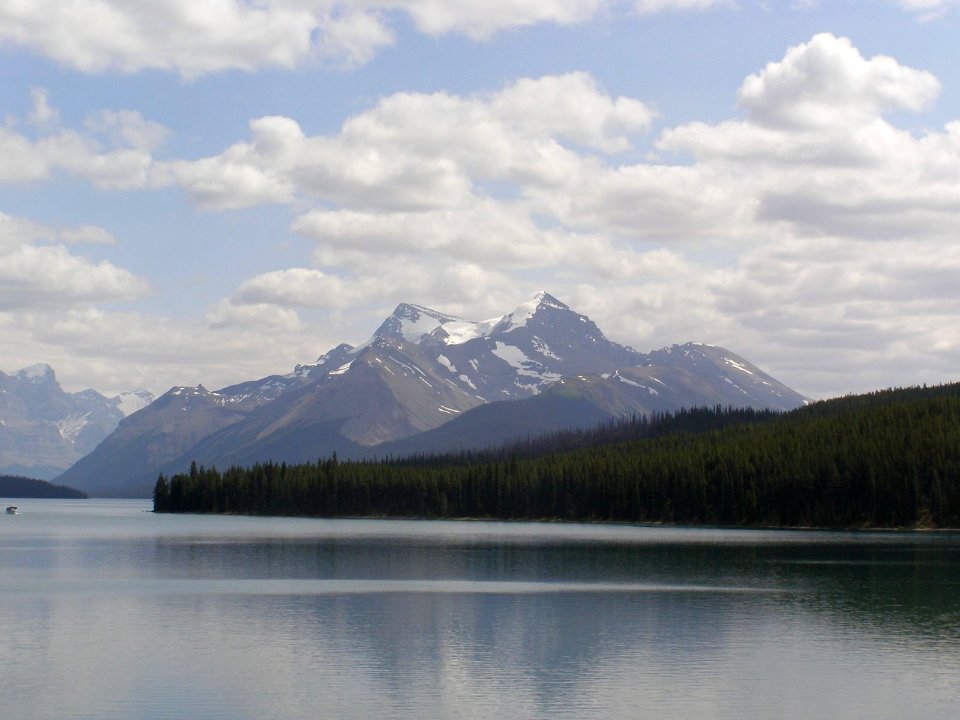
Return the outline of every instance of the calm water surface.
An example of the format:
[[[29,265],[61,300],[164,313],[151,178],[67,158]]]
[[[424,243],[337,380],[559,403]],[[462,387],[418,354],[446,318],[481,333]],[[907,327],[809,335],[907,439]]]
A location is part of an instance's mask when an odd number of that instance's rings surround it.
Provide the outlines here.
[[[432,718],[950,718],[960,717],[960,534],[782,532],[553,524],[327,520],[153,515],[144,502],[19,500],[21,515],[0,517],[0,714],[5,720],[211,718],[249,719]]]

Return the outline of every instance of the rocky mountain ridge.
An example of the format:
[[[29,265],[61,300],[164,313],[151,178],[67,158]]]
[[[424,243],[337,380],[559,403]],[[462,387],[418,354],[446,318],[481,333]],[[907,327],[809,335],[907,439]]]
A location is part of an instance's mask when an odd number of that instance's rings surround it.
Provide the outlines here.
[[[540,415],[551,402],[568,408],[568,412],[547,411],[548,422],[528,425],[527,433],[580,425],[619,415],[710,404],[789,409],[803,403],[805,399],[728,350],[693,344],[666,348],[647,355],[607,339],[595,323],[545,292],[500,317],[477,323],[413,304],[401,303],[365,343],[355,347],[342,343],[318,358],[315,364],[297,366],[293,372],[243,383],[212,392],[202,388],[173,388],[144,410],[124,420],[102,444],[57,479],[95,494],[145,494],[160,473],[180,472],[192,462],[223,467],[267,460],[302,462],[337,453],[342,457],[369,457],[407,447],[419,452],[416,438],[433,439],[462,427],[452,445],[488,437],[498,442],[506,428],[525,429],[512,415]],[[436,449],[448,448],[452,442],[443,440]],[[574,395],[578,400],[571,404],[562,399]]]

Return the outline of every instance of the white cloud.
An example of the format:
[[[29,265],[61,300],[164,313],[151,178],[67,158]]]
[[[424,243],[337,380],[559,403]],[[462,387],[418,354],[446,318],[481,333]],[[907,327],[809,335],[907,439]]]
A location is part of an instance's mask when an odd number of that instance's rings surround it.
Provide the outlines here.
[[[929,21],[941,16],[960,4],[957,0],[899,0],[899,5],[909,11],[917,13],[920,21]]]
[[[374,213],[346,210],[328,211],[316,210],[299,217],[292,226],[295,231],[315,239],[325,247],[379,254],[405,253],[413,256],[440,255],[465,261],[487,263],[501,268],[542,267],[557,264],[564,245],[570,240],[562,233],[546,231],[537,228],[523,208],[487,199],[479,201],[469,209]]]
[[[115,244],[115,239],[109,231],[101,227],[89,225],[72,227],[68,226],[57,228],[48,226],[26,218],[13,216],[0,212],[0,252],[10,249],[15,249],[22,245],[30,245],[40,241],[48,243],[62,242],[69,245],[80,244]]]
[[[499,91],[464,97],[443,93],[398,93],[382,99],[372,108],[345,120],[338,135],[307,137],[294,119],[268,116],[251,122],[251,140],[234,144],[220,155],[195,161],[180,161],[163,165],[169,179],[181,183],[199,204],[216,208],[239,208],[265,202],[291,202],[296,195],[367,210],[418,211],[467,207],[475,202],[475,185],[488,181],[522,184],[557,185],[569,181],[594,154],[580,155],[574,147],[591,149],[602,156],[631,148],[631,138],[648,128],[654,114],[637,99],[611,97],[585,72],[520,80]]]
[[[31,91],[31,96],[33,100],[33,109],[28,118],[29,122],[36,125],[43,125],[51,122],[57,119],[59,114],[58,110],[49,105],[47,91],[42,88],[33,88]]]
[[[754,122],[766,126],[802,129],[858,125],[871,121],[886,110],[902,109],[916,111],[923,109],[939,94],[939,81],[930,73],[902,66],[891,57],[881,56],[865,59],[847,38],[839,38],[825,32],[815,36],[808,42],[789,49],[782,61],[768,64],[761,73],[749,76],[740,88],[738,100]]]
[[[497,121],[530,138],[552,137],[610,153],[628,150],[632,148],[631,137],[648,128],[654,117],[652,110],[638,100],[623,97],[611,98],[593,77],[583,71],[557,76],[548,76],[537,79],[521,78],[491,98],[490,113]]]
[[[294,68],[320,59],[348,67],[368,62],[380,49],[396,42],[389,23],[391,14],[407,13],[420,31],[432,35],[459,33],[481,41],[505,30],[544,23],[567,25],[587,22],[603,9],[623,6],[626,0],[503,0],[494,4],[483,0],[260,0],[254,3],[243,0],[166,0],[161,3],[127,2],[123,0],[34,0],[0,5],[0,43],[35,52],[83,72],[135,72],[147,69],[171,70],[187,78],[228,70],[252,71],[265,67]],[[647,13],[677,9],[692,10],[727,4],[717,0],[635,0],[636,10]]]
[[[98,389],[128,389],[144,385],[143,381],[118,387],[112,383],[132,370],[110,352],[111,346],[119,340],[133,342],[134,333],[129,327],[114,337],[103,332],[105,328],[81,324],[91,335],[75,332],[78,318],[104,318],[104,313],[96,307],[104,303],[136,300],[150,291],[147,281],[108,261],[93,262],[60,245],[47,243],[66,242],[75,244],[112,242],[113,238],[106,230],[92,226],[53,228],[31,220],[0,213],[0,334],[3,338],[4,361],[8,368],[21,367],[37,362],[47,362],[57,367],[59,380],[70,382],[75,390],[89,387],[95,378],[102,381]],[[89,351],[85,358],[83,347]]]
[[[58,113],[49,106],[46,90],[33,89],[34,109],[28,120],[33,127],[21,132],[16,118],[8,118],[6,125],[0,128],[0,155],[5,159],[0,165],[0,183],[36,182],[48,179],[59,171],[87,180],[102,189],[120,190],[145,187],[149,182],[153,164],[152,152],[162,143],[168,131],[158,124],[146,120],[134,111],[101,111],[88,118],[84,131],[63,127],[58,123]]]
[[[259,334],[293,333],[302,330],[302,324],[296,311],[271,302],[265,303],[250,302],[244,303],[235,303],[225,298],[207,312],[204,319],[210,329],[218,330],[223,329],[234,331],[255,332]]]
[[[40,180],[49,175],[51,162],[44,149],[36,145],[28,138],[7,127],[0,127],[0,156],[4,157],[4,162],[0,164],[0,183],[20,182]]]
[[[345,308],[369,300],[370,282],[350,280],[315,269],[292,268],[286,270],[264,273],[244,282],[238,290],[235,306],[245,307],[276,306],[293,306],[317,308]]]
[[[103,228],[95,226],[85,225],[85,226],[62,228],[58,234],[60,240],[65,243],[70,244],[92,244],[111,245],[116,243],[114,236],[108,231]]]
[[[291,68],[319,55],[347,62],[365,62],[380,47],[392,41],[392,35],[374,14],[341,3],[292,0],[266,0],[254,4],[237,0],[209,0],[199,3],[188,0],[167,0],[162,3],[131,3],[120,0],[37,0],[27,3],[6,3],[0,6],[0,42],[29,49],[84,72],[120,71],[133,72],[149,68],[175,71],[186,77],[231,69],[252,70],[266,66]]]
[[[0,266],[0,308],[5,310],[43,306],[70,306],[120,300],[130,300],[143,295],[148,289],[147,284],[127,271],[108,262],[93,263],[71,254],[63,247],[22,245],[3,254]]]
[[[605,0],[541,0],[535,3],[524,0],[502,0],[496,3],[491,3],[484,0],[374,0],[373,4],[396,9],[403,9],[410,13],[418,27],[424,32],[435,35],[456,32],[462,33],[476,39],[485,39],[502,30],[547,22],[566,25],[584,22],[593,17],[602,6],[614,4]]]
[[[702,10],[718,6],[731,6],[735,4],[733,0],[634,0],[634,5],[637,11],[644,13],[651,13],[675,10]]]
[[[26,218],[16,217],[0,212],[0,254],[14,250],[23,244],[30,244],[36,241],[52,239],[56,236],[56,230]]]
[[[155,151],[162,146],[169,134],[169,130],[160,124],[144,119],[138,112],[129,110],[114,111],[110,110],[102,110],[87,118],[86,127],[93,135],[104,138],[109,146],[115,147],[128,148],[149,152]]]
[[[927,73],[905,67],[888,57],[863,58],[847,39],[818,34],[811,42],[790,49],[782,62],[769,64],[764,72],[747,78],[739,94],[749,118],[715,124],[693,123],[664,131],[656,144],[662,151],[688,153],[697,161],[692,167],[696,174],[725,171],[732,182],[727,184],[731,194],[750,206],[755,234],[775,229],[781,223],[801,235],[847,237],[880,240],[956,237],[960,204],[960,123],[951,122],[941,131],[914,133],[894,127],[882,115],[888,109],[920,110],[933,100],[940,87],[938,81]]]

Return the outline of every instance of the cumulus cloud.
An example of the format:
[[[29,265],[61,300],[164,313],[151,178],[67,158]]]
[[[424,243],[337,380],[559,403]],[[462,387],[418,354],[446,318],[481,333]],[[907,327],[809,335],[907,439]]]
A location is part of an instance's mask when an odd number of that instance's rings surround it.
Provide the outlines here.
[[[485,39],[502,30],[549,22],[564,25],[580,23],[591,19],[602,6],[614,4],[606,0],[543,0],[533,3],[522,0],[505,0],[494,4],[480,0],[372,0],[371,5],[395,9],[402,9],[409,13],[420,30],[429,34],[436,35],[454,32],[462,33],[475,39]]]
[[[237,292],[235,306],[245,307],[276,306],[294,306],[318,308],[343,308],[369,300],[370,283],[355,279],[347,279],[315,269],[303,268],[292,268],[285,270],[268,272],[257,276],[243,283]]]
[[[6,309],[43,304],[66,304],[131,299],[144,293],[147,285],[127,271],[107,262],[94,264],[70,254],[64,247],[21,247],[5,256],[3,266],[0,270],[0,306]]]
[[[19,128],[17,118],[8,118],[6,125],[0,128],[0,154],[5,160],[0,166],[0,183],[36,182],[46,180],[60,172],[84,179],[103,189],[122,190],[144,187],[149,184],[153,163],[152,152],[161,145],[168,131],[160,125],[146,120],[136,111],[101,111],[90,116],[83,131],[63,126],[58,122],[59,114],[50,104],[45,90],[33,89],[34,109],[27,119],[29,127]]]
[[[77,226],[52,227],[26,218],[13,216],[0,212],[0,251],[38,242],[74,244],[115,244],[115,239],[109,231],[101,227],[89,225]]]
[[[142,377],[129,376],[130,384],[118,386],[112,383],[132,370],[110,354],[110,345],[119,339],[132,341],[135,334],[129,326],[115,338],[103,333],[104,327],[77,322],[79,318],[102,318],[106,315],[97,307],[103,304],[137,300],[151,291],[148,283],[127,270],[107,261],[93,262],[61,244],[112,243],[114,238],[105,229],[93,226],[55,228],[29,219],[0,213],[0,334],[3,338],[4,360],[9,369],[45,361],[57,367],[59,379],[77,390],[89,387],[95,378],[103,381],[95,387],[106,390],[131,389],[145,384]],[[80,328],[95,334],[84,335]],[[90,353],[84,358],[84,348]]]
[[[648,128],[654,115],[640,100],[610,97],[588,73],[519,80],[497,92],[462,97],[445,93],[398,93],[381,99],[375,106],[346,120],[337,135],[307,137],[293,118],[265,117],[251,122],[251,140],[235,144],[219,155],[195,161],[178,161],[162,166],[171,181],[181,184],[200,205],[217,208],[243,207],[265,202],[289,202],[298,196],[369,210],[422,211],[466,207],[476,201],[475,185],[488,181],[522,184],[558,185],[568,181],[596,153],[606,155],[631,148],[634,137]]]
[[[806,234],[850,234],[901,237],[920,228],[932,233],[952,228],[957,199],[958,126],[918,135],[891,125],[883,115],[890,110],[922,110],[936,98],[940,83],[929,73],[901,65],[888,56],[864,58],[848,39],[822,34],[787,51],[784,58],[745,80],[738,95],[745,117],[712,124],[696,122],[663,130],[655,143],[661,157],[634,164],[616,162],[654,122],[655,114],[639,99],[609,96],[587,73],[519,79],[499,91],[472,95],[397,93],[346,120],[337,135],[307,136],[292,118],[268,117],[251,122],[251,137],[210,158],[162,166],[201,206],[232,209],[267,202],[320,202],[325,208],[302,216],[293,227],[330,247],[388,251],[406,244],[412,252],[456,246],[476,260],[494,257],[519,266],[540,247],[549,256],[557,238],[542,228],[644,241],[751,240],[784,223]],[[694,162],[670,162],[671,155],[692,155]]]
[[[573,239],[566,234],[538,228],[523,207],[484,199],[469,208],[420,212],[393,212],[377,213],[342,210],[330,211],[314,210],[298,218],[292,227],[296,232],[314,238],[328,248],[359,251],[375,254],[403,253],[415,256],[440,255],[465,261],[487,263],[504,269],[544,267],[557,264],[564,249]]]
[[[790,48],[782,61],[768,64],[761,73],[749,76],[740,88],[738,99],[753,121],[766,126],[797,128],[835,127],[841,125],[861,125],[872,120],[886,110],[900,109],[918,111],[928,105],[940,92],[939,81],[930,73],[903,66],[891,57],[879,56],[865,60],[849,39],[825,33],[814,36],[809,42]]]
[[[173,70],[187,77],[230,69],[253,70],[264,66],[293,67],[317,55],[353,63],[367,61],[379,48],[393,41],[392,34],[376,15],[347,3],[280,0],[250,3],[239,0],[211,0],[200,4],[189,0],[171,0],[161,3],[130,3],[119,0],[37,0],[29,3],[5,3],[0,9],[0,42],[26,48],[84,72],[120,71],[133,72],[148,68]]]
[[[700,171],[723,169],[738,180],[735,193],[753,204],[753,225],[761,231],[783,224],[801,235],[847,237],[878,240],[905,238],[926,239],[955,237],[960,199],[960,124],[951,121],[941,130],[915,133],[895,127],[883,116],[888,109],[921,110],[936,98],[940,83],[928,73],[900,65],[890,57],[863,58],[847,39],[824,34],[789,50],[783,60],[746,79],[739,94],[748,118],[715,124],[693,123],[663,131],[656,145],[663,151],[692,154]]]

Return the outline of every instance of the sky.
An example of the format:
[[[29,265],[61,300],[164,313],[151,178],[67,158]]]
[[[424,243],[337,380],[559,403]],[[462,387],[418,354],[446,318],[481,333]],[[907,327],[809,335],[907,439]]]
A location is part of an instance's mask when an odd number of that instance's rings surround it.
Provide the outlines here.
[[[202,384],[211,389],[291,370],[342,342],[362,343],[399,302],[415,303],[474,320],[501,316],[543,289],[595,321],[609,338],[645,352],[688,340],[723,345],[812,399],[960,378],[960,0],[537,0],[3,0],[0,14],[0,371],[48,362],[65,389],[105,392]]]

